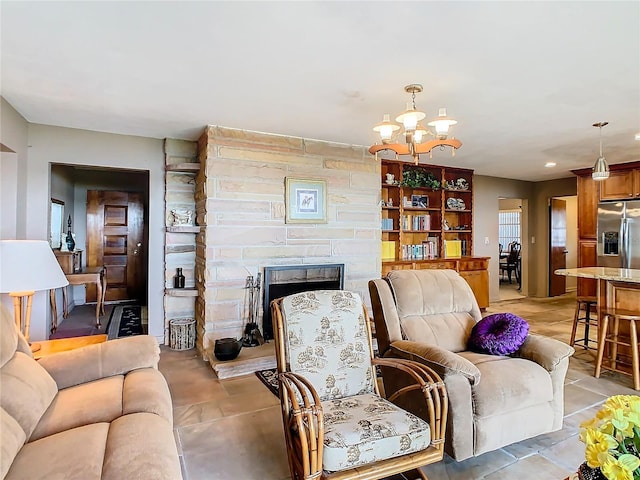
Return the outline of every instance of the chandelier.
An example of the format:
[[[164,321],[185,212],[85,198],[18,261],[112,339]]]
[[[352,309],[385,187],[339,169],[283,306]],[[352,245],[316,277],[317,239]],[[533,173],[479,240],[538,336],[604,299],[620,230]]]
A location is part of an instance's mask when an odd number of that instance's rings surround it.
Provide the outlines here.
[[[601,122],[593,124],[594,127],[598,127],[600,132],[600,143],[599,141],[600,149],[600,153],[598,158],[596,161],[592,170],[592,179],[596,181],[600,181],[604,180],[608,178],[610,174],[608,165],[602,152],[602,127],[608,125],[608,122]]]
[[[455,150],[463,144],[455,138],[448,139],[449,127],[455,125],[457,121],[447,117],[446,108],[440,108],[438,117],[426,124],[436,130],[433,132],[419,122],[426,117],[425,113],[416,109],[415,100],[416,94],[424,91],[421,84],[410,84],[405,87],[405,92],[411,94],[411,102],[407,104],[407,109],[396,117],[395,122],[390,122],[390,114],[384,114],[383,121],[374,126],[373,130],[379,133],[382,143],[371,146],[368,152],[375,154],[383,150],[392,150],[398,155],[411,155],[417,166],[419,159],[419,155],[428,153],[432,159],[432,151],[435,147],[439,147],[443,150],[447,146],[452,148],[452,155],[455,155]],[[404,143],[395,143],[400,136],[404,136]],[[434,136],[432,140],[427,140],[426,136]]]

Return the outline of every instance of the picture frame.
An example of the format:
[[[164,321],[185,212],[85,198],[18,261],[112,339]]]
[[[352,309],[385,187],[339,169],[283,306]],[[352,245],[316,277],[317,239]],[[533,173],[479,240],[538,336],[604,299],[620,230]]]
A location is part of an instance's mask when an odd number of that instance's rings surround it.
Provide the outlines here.
[[[285,223],[327,223],[326,202],[326,180],[285,177]]]
[[[428,208],[429,202],[428,196],[426,195],[419,195],[413,194],[415,195],[411,195],[411,206],[415,208]]]

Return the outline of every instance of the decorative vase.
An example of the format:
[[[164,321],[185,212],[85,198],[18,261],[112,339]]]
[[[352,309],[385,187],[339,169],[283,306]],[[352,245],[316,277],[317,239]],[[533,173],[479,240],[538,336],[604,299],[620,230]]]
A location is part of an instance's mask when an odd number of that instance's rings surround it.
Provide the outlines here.
[[[588,466],[586,462],[585,462],[580,465],[578,472],[578,480],[607,480],[606,478],[599,468],[592,468]]]
[[[65,238],[65,241],[68,251],[73,252],[75,248],[75,243],[74,236],[71,231],[69,229]]]
[[[182,272],[182,268],[177,268],[176,270],[176,274],[174,277],[174,288],[184,288],[185,286],[185,277]]]

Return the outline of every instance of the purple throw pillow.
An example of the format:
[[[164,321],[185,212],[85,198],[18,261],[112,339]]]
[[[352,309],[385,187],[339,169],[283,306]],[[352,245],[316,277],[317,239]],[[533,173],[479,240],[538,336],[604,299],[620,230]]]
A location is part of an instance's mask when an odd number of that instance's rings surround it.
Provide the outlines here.
[[[497,355],[508,355],[518,350],[524,342],[529,332],[529,326],[526,320],[518,316],[511,313],[496,313],[488,316],[479,321],[473,328],[468,343],[469,349],[476,352]]]

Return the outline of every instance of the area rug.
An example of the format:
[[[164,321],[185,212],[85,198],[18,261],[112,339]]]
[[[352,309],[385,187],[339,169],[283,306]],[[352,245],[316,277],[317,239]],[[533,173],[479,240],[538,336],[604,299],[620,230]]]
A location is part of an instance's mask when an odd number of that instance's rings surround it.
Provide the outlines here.
[[[124,305],[114,307],[111,314],[106,330],[109,339],[145,334],[145,326],[143,322],[142,306],[138,305]]]
[[[274,368],[270,369],[262,370],[254,372],[256,375],[262,382],[275,396],[279,397],[279,386],[278,382],[277,369]]]

